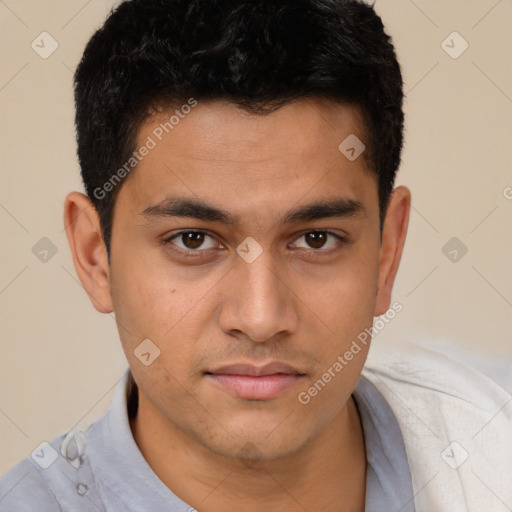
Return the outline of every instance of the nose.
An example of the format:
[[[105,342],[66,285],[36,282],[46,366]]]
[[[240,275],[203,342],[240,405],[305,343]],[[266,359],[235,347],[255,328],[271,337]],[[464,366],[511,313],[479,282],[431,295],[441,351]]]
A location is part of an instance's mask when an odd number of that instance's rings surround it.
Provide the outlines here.
[[[249,262],[239,258],[224,284],[223,300],[218,318],[219,323],[224,332],[233,335],[243,335],[250,340],[257,343],[261,343],[275,339],[281,336],[295,332],[298,322],[298,315],[295,299],[289,279],[284,270],[276,265],[269,251],[264,251],[255,261]]]

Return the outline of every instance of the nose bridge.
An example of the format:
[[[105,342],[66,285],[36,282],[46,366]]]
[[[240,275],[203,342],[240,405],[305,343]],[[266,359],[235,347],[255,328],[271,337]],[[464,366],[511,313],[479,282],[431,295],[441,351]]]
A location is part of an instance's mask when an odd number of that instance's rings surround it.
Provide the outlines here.
[[[241,281],[242,285],[245,289],[244,294],[254,302],[261,302],[261,305],[278,301],[282,293],[281,288],[282,284],[279,278],[278,271],[273,261],[270,251],[265,251],[254,261],[250,263],[246,262],[240,262],[239,266],[239,270],[242,276]]]
[[[230,290],[226,299],[221,317],[223,330],[235,330],[244,332],[252,341],[265,341],[281,331],[290,331],[295,328],[296,316],[294,312],[289,290],[279,275],[279,271],[271,251],[260,249],[256,257],[254,251],[251,258],[243,257],[256,249],[249,243],[248,247],[239,247],[237,252],[244,249],[249,249],[246,253],[242,252],[240,258],[236,263],[231,276]]]

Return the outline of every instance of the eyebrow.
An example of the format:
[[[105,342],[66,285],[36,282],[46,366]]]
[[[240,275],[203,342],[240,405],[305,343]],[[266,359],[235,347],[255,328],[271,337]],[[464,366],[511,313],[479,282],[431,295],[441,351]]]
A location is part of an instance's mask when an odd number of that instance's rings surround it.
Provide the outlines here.
[[[147,218],[154,218],[181,217],[192,218],[204,221],[218,222],[228,225],[237,225],[239,221],[235,215],[225,210],[208,204],[200,200],[184,197],[168,197],[158,204],[145,209],[141,214]],[[340,197],[335,199],[324,200],[300,206],[291,210],[279,220],[279,224],[290,224],[327,218],[339,218],[365,215],[366,211],[362,203],[349,198]]]

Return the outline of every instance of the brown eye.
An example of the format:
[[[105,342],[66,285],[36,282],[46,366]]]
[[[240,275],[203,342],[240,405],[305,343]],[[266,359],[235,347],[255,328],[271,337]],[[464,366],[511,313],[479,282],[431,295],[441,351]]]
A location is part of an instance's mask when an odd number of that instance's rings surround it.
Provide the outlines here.
[[[213,248],[215,246],[215,242],[213,238],[205,232],[201,231],[182,231],[164,240],[164,243],[171,243],[183,251],[195,252],[201,250],[205,250]],[[208,246],[207,239],[212,240]]]
[[[181,235],[181,239],[186,247],[190,249],[197,249],[203,244],[204,240],[204,233],[192,232]]]
[[[333,249],[345,241],[344,238],[328,231],[310,231],[300,236],[297,240],[304,240],[305,244],[299,244],[296,241],[293,245],[300,248],[318,250],[318,252],[328,252],[328,250]],[[325,249],[322,251],[319,249]]]
[[[319,249],[326,243],[327,238],[327,234],[324,232],[310,232],[305,235],[305,239],[306,241],[312,248]]]

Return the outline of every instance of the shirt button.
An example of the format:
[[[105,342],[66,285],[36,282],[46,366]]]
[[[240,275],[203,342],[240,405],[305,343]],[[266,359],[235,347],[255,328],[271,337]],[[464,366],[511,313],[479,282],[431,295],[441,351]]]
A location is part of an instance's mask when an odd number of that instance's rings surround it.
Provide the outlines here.
[[[86,485],[82,483],[78,483],[76,487],[77,492],[80,496],[84,496],[87,493],[88,489],[87,485]]]
[[[76,469],[81,465],[82,460],[85,450],[85,439],[83,433],[79,431],[70,431],[66,436],[62,444],[60,452],[72,466]]]
[[[71,461],[76,459],[79,455],[78,446],[75,439],[71,438],[66,448],[66,458]]]

